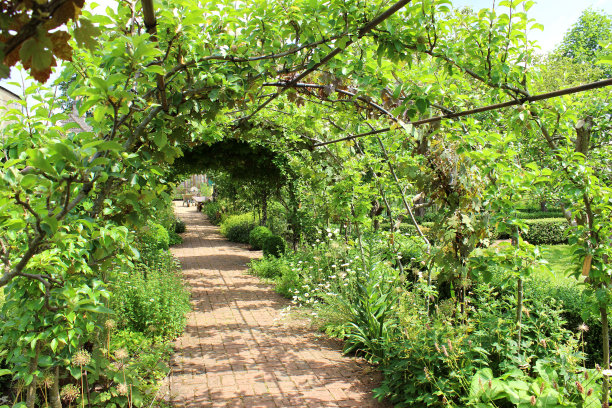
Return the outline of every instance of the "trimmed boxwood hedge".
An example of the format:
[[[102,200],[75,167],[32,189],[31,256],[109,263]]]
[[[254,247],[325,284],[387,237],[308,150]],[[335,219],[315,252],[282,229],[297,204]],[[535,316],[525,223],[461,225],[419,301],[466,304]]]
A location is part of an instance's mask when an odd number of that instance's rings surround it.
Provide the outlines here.
[[[525,222],[529,227],[529,231],[525,234],[523,238],[530,243],[536,245],[541,245],[546,244],[548,245],[563,244],[567,243],[567,230],[569,226],[567,220],[563,218],[550,218],[546,219],[528,220]]]
[[[524,220],[529,229],[527,233],[523,234],[522,238],[529,243],[536,245],[550,245],[567,244],[567,230],[569,226],[567,220],[564,218],[550,218],[546,219]],[[510,238],[508,234],[497,234],[497,239],[506,239]]]
[[[524,212],[521,210],[519,210],[519,217],[526,220],[529,219],[540,219],[559,218],[563,218],[563,214],[562,211],[558,210],[541,211],[541,210],[536,211]]]
[[[249,236],[251,231],[256,225],[253,215],[250,213],[230,216],[223,220],[220,226],[220,232],[229,240],[233,242],[244,243],[249,243]]]
[[[267,237],[274,235],[267,227],[263,226],[259,226],[252,229],[249,235],[249,244],[256,250],[261,250],[264,244]]]

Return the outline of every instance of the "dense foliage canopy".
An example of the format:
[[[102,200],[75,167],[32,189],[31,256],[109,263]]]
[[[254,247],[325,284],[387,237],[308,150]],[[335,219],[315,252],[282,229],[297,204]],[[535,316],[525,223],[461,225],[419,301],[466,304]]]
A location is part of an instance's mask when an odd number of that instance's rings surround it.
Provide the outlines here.
[[[575,256],[575,276],[586,275],[592,310],[600,315],[603,331],[603,368],[609,368],[608,323],[612,246],[612,176],[609,81],[586,93],[573,93],[537,101],[534,95],[605,78],[592,44],[576,45],[586,30],[601,42],[610,40],[598,30],[610,22],[607,16],[592,27],[593,12],[587,12],[558,51],[563,58],[540,59],[529,34],[542,26],[527,17],[532,1],[501,1],[489,10],[454,9],[449,0],[428,0],[391,2],[318,0],[201,2],[196,0],[123,2],[101,14],[88,13],[79,2],[56,0],[4,9],[0,24],[4,71],[19,59],[39,81],[47,78],[56,56],[67,61],[60,75],[66,93],[61,95],[34,84],[26,87],[20,109],[8,108],[3,115],[0,202],[0,285],[5,292],[0,357],[13,377],[24,382],[27,406],[34,407],[38,378],[46,371],[53,372],[54,390],[67,369],[76,380],[83,375],[65,363],[100,333],[108,307],[116,264],[129,265],[140,257],[133,231],[152,228],[146,221],[166,207],[176,175],[205,170],[230,173],[232,183],[244,183],[243,193],[232,187],[234,204],[242,199],[267,217],[269,201],[277,200],[287,226],[281,233],[297,248],[313,243],[318,230],[341,226],[347,242],[358,242],[363,277],[370,272],[362,244],[364,233],[386,227],[391,248],[402,222],[410,222],[422,244],[424,284],[455,300],[462,314],[471,281],[488,281],[493,267],[503,267],[516,281],[516,322],[520,365],[523,282],[541,266],[539,249],[522,239],[531,227],[518,214],[527,201],[562,210],[564,227]],[[505,102],[511,107],[475,111],[461,118],[427,119]],[[494,256],[482,251],[494,242],[499,232],[515,243],[497,249]],[[69,101],[86,120],[88,127],[78,125],[61,108]],[[433,295],[422,297],[425,313],[432,314]],[[434,213],[433,225],[423,226],[425,211]],[[590,397],[608,399],[607,376],[602,395]],[[541,227],[538,237],[556,234]]]

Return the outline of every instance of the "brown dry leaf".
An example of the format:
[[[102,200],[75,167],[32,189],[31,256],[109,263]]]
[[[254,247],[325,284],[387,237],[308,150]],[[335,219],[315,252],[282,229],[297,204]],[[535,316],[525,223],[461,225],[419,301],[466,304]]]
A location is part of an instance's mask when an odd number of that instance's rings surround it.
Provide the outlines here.
[[[52,70],[51,67],[47,67],[49,68],[39,71],[37,71],[33,69],[29,70],[34,79],[41,83],[45,83],[49,78],[51,74]]]
[[[51,30],[60,26],[66,23],[71,19],[76,20],[80,14],[81,8],[72,1],[68,1],[57,9],[50,20],[46,22],[44,26],[47,30]]]
[[[14,66],[20,59],[20,54],[19,56],[21,46],[19,46],[10,53],[4,58],[4,64],[10,67]]]
[[[591,256],[590,254],[585,257],[582,270],[582,275],[584,276],[588,276],[591,268],[592,258],[592,254]]]
[[[68,42],[71,37],[67,32],[61,31],[56,32],[48,34],[53,44],[53,53],[59,58],[65,61],[72,61],[72,54],[73,50]]]

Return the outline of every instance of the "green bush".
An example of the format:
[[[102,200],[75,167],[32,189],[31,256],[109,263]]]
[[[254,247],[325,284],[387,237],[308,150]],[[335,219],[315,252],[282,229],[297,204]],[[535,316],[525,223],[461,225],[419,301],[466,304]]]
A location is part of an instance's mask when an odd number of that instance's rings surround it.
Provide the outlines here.
[[[569,226],[567,220],[564,218],[545,218],[543,219],[536,219],[524,220],[528,228],[528,232],[523,234],[522,238],[526,241],[534,245],[550,245],[567,244],[567,230]],[[505,233],[497,233],[496,235],[497,239],[510,239],[509,235]]]
[[[178,234],[183,233],[186,231],[186,226],[185,222],[177,218],[176,217],[174,224],[174,232]]]
[[[537,384],[537,390],[559,388],[560,406],[581,396],[575,385],[576,380],[586,383],[578,354],[580,349],[574,335],[565,328],[560,302],[552,298],[526,299],[525,308],[529,311],[523,314],[521,352],[517,348],[517,333],[515,320],[516,298],[514,284],[502,289],[481,283],[474,288],[469,302],[470,312],[462,316],[458,304],[451,298],[438,303],[432,316],[426,313],[426,291],[407,292],[401,299],[399,311],[401,334],[395,341],[388,342],[382,363],[385,379],[375,393],[379,398],[386,397],[397,406],[473,406],[477,407],[492,406],[506,407],[517,406],[530,406],[531,395],[520,392]],[[480,378],[480,383],[498,390],[494,398],[488,399],[479,383]],[[533,370],[523,371],[518,368],[526,358]],[[594,387],[595,370],[590,370],[590,387]],[[441,394],[445,399],[444,403],[440,398]]]
[[[249,268],[251,273],[259,277],[267,279],[272,279],[280,277],[287,274],[290,269],[290,266],[284,258],[269,257],[265,257],[265,258],[254,260],[249,264]]]
[[[169,236],[169,245],[172,246],[181,244],[183,242],[183,238],[175,232],[174,231],[170,231]]]
[[[524,234],[523,239],[534,245],[539,245],[548,244],[550,245],[567,243],[567,235],[568,223],[566,219],[562,218],[550,218],[546,219],[530,220],[525,221],[529,228],[528,232]]]
[[[206,215],[210,223],[214,225],[220,225],[222,220],[222,210],[221,205],[217,202],[211,202],[204,203],[203,207],[203,211]]]
[[[276,279],[275,291],[284,297],[289,299],[293,298],[295,294],[296,288],[302,284],[301,278],[295,269],[290,267],[281,269],[282,275]]]
[[[271,231],[267,227],[259,226],[252,229],[249,235],[249,244],[254,248],[252,249],[260,250],[262,249],[265,241],[269,236],[273,235]]]
[[[245,214],[235,215],[227,217],[220,225],[220,232],[229,240],[233,242],[245,243],[249,243],[249,235],[251,231],[256,225],[253,215],[250,212]]]
[[[161,250],[168,250],[170,243],[169,233],[163,225],[153,222],[148,222],[146,226],[141,229],[138,233],[138,239],[143,249],[152,251]]]
[[[286,252],[286,244],[285,240],[281,237],[277,235],[271,235],[265,238],[263,248],[263,252],[264,256],[271,256],[278,257]]]
[[[563,218],[563,214],[562,211],[556,210],[551,210],[544,212],[545,211],[523,212],[519,212],[519,218],[524,219],[536,219],[559,218]]]
[[[576,333],[581,337],[581,350],[583,345],[587,361],[590,366],[600,362],[601,354],[602,326],[598,316],[590,309],[596,302],[593,295],[586,292],[582,286],[579,286],[575,280],[571,278],[556,280],[544,278],[535,278],[525,286],[525,297],[542,300],[549,299],[557,299],[563,303],[562,317],[567,321],[566,327]],[[581,331],[580,328],[585,323],[588,327],[588,331]]]
[[[153,335],[159,335],[169,338],[176,336],[183,331],[186,321],[186,314],[190,308],[189,299],[189,293],[182,282],[180,266],[170,253],[158,251],[152,259],[148,259],[146,264],[137,264],[131,271],[125,266],[118,271],[112,290],[111,307],[116,313],[120,327]]]

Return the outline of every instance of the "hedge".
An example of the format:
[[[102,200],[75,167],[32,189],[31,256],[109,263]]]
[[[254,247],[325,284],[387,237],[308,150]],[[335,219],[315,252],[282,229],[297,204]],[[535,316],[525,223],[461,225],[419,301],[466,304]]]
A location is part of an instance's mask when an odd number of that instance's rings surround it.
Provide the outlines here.
[[[540,219],[559,218],[563,218],[563,212],[559,210],[550,210],[545,212],[543,211],[523,212],[519,210],[519,217],[526,220],[529,219]]]
[[[249,244],[254,248],[252,249],[261,250],[264,244],[267,237],[274,235],[267,227],[259,226],[252,229],[249,235]]]
[[[160,224],[150,221],[146,226],[139,231],[139,239],[142,244],[147,248],[153,250],[168,250],[170,242],[170,238],[167,230]]]
[[[249,243],[249,236],[252,229],[255,228],[256,224],[252,213],[243,214],[230,216],[221,222],[220,231],[227,239],[233,242],[245,243]]]
[[[280,236],[276,235],[271,235],[266,238],[264,242],[263,248],[263,252],[264,256],[273,256],[277,257],[285,253],[286,249],[286,243],[284,239]]]
[[[525,220],[525,223],[528,227],[528,232],[523,234],[522,238],[526,241],[534,245],[548,245],[567,244],[567,231],[569,224],[565,218],[549,218],[547,219],[543,219]],[[497,233],[497,239],[509,239],[510,235],[503,233]]]
[[[204,204],[203,209],[210,223],[214,225],[220,225],[222,218],[222,210],[220,204],[217,202],[209,202]]]

